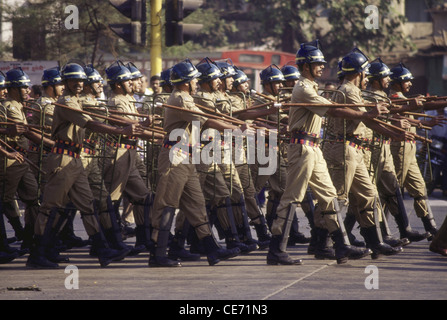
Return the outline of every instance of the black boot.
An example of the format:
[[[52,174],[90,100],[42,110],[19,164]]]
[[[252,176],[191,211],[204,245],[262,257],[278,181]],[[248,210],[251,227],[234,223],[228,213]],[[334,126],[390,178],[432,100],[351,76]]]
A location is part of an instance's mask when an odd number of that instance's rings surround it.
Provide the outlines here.
[[[412,229],[408,221],[408,217],[405,215],[398,213],[394,218],[398,227],[399,232],[401,238],[406,238],[411,242],[418,242],[428,238],[431,235],[428,233],[420,234],[420,233]]]
[[[315,227],[313,227],[310,232],[311,238],[310,236],[310,240],[307,251],[307,254],[312,255],[316,254],[315,253],[317,244],[319,239],[318,237],[318,233],[315,229]]]
[[[265,249],[269,246],[271,239],[271,237],[269,233],[268,232],[266,224],[261,224],[263,223],[259,224],[254,224],[254,226],[257,236],[259,249]]]
[[[70,206],[65,209],[66,222],[59,234],[59,238],[62,242],[68,249],[75,248],[81,248],[86,246],[90,244],[89,240],[84,240],[80,237],[75,235],[73,223],[74,223],[74,218],[76,214],[77,209]]]
[[[0,264],[5,264],[10,262],[17,258],[19,255],[15,252],[11,253],[0,251]]]
[[[178,261],[168,258],[167,254],[170,230],[173,220],[175,212],[175,208],[166,207],[163,212],[160,223],[160,228],[158,232],[157,242],[154,247],[150,252],[149,265],[151,267],[180,267],[181,265]]]
[[[365,242],[358,240],[352,233],[353,228],[356,222],[356,218],[355,218],[354,214],[347,214],[344,220],[344,223],[347,234],[351,245],[358,247],[364,247],[366,246]]]
[[[21,246],[21,250],[25,250],[28,252],[29,252],[31,248],[33,243],[34,229],[34,224],[28,223],[26,223],[24,229],[24,231],[23,236],[24,234],[23,240]]]
[[[57,263],[51,261],[47,258],[47,254],[49,246],[50,245],[45,235],[42,236],[36,235],[34,237],[34,244],[31,249],[26,265],[27,268],[38,269],[57,269],[60,267]]]
[[[124,243],[122,238],[122,234],[120,230],[115,230],[113,228],[104,230],[104,235],[110,247],[111,248],[117,250],[129,250],[129,252],[128,256],[135,256],[142,252],[146,250],[146,246],[137,246],[133,247]]]
[[[280,249],[280,245],[282,238],[282,236],[272,236],[272,239],[270,243],[269,250],[267,256],[267,264],[272,265],[299,265],[303,264],[301,259],[297,259],[295,260],[291,258],[287,252],[283,251]]]
[[[434,218],[432,215],[429,214],[421,218],[425,230],[429,233],[428,240],[431,241],[438,231]]]
[[[192,261],[195,261],[200,260],[200,254],[194,254],[185,249],[185,242],[186,238],[181,231],[177,231],[173,238],[169,247],[169,251],[168,256],[171,260]]]
[[[238,256],[240,252],[240,249],[236,247],[231,249],[225,249],[220,247],[212,235],[210,235],[203,238],[202,240],[207,257],[208,262],[210,266],[212,266],[218,263],[222,260],[226,260]]]
[[[250,248],[245,244],[239,241],[238,236],[232,233],[231,229],[229,229],[224,231],[225,237],[225,241],[227,249],[231,249],[238,248],[242,254],[247,254],[253,250]]]
[[[19,217],[14,217],[9,219],[9,223],[10,223],[15,233],[15,238],[16,236],[17,241],[22,241],[24,238],[24,229],[22,225]]]
[[[316,259],[325,259],[334,260],[336,259],[335,252],[329,245],[328,247],[328,239],[329,233],[327,229],[326,229],[315,227],[314,230],[318,235],[317,236],[318,241],[316,242],[314,255]]]
[[[377,232],[378,232],[376,226],[366,228],[361,228],[360,233],[364,238],[366,242],[367,248],[372,249],[372,256],[371,254],[372,259],[377,259],[381,255],[395,255],[404,250],[400,247],[394,248],[380,241]]]
[[[305,244],[310,243],[310,238],[305,236],[304,234],[299,231],[299,226],[298,219],[296,215],[294,215],[293,218],[291,226],[287,245],[290,246],[294,246],[298,243],[299,244]]]
[[[114,208],[113,204],[109,196],[107,200],[108,206],[108,211],[100,214],[108,214],[112,228],[104,230],[104,234],[111,248],[117,250],[130,250],[128,256],[135,256],[142,252],[144,252],[146,249],[145,245],[140,244],[133,247],[123,242],[123,238],[122,234]],[[96,207],[99,208],[99,203],[96,202]]]
[[[11,249],[8,244],[7,240],[6,229],[4,223],[3,215],[1,211],[1,201],[0,204],[0,264],[3,264],[8,263],[12,261],[19,256],[18,252]]]
[[[101,232],[99,232],[91,236],[92,244],[92,248],[94,252],[96,252],[97,257],[101,266],[102,267],[106,267],[111,263],[115,261],[120,261],[124,259],[129,253],[130,249],[115,250],[110,248],[104,236]]]
[[[203,243],[203,241],[199,240],[195,231],[193,227],[191,226],[190,226],[187,237],[190,245],[190,252],[194,254],[205,255],[206,255],[205,249]]]
[[[387,231],[387,229],[384,222],[380,222],[381,229],[382,233],[382,237],[384,242],[392,247],[402,247],[407,245],[411,243],[410,242],[408,238],[397,239],[391,236]]]
[[[58,212],[57,208],[53,208],[50,212],[48,219],[45,226],[43,235],[35,235],[28,259],[26,264],[27,268],[40,269],[55,269],[60,268],[58,264],[49,260],[47,254],[51,247],[55,245],[50,242],[55,238],[51,236],[54,231],[52,227],[56,218]]]
[[[341,264],[345,263],[350,259],[357,260],[355,259],[360,259],[369,255],[373,252],[369,249],[364,248],[360,248],[346,244],[344,238],[343,234],[341,229],[337,229],[337,230],[331,233],[331,237],[334,242],[335,255],[337,262],[337,264]]]
[[[410,225],[408,217],[400,188],[397,188],[396,193],[396,197],[398,206],[398,210],[394,217],[400,233],[400,238],[407,238],[411,242],[418,242],[428,238],[431,235],[428,233],[420,234],[419,232],[413,231]]]

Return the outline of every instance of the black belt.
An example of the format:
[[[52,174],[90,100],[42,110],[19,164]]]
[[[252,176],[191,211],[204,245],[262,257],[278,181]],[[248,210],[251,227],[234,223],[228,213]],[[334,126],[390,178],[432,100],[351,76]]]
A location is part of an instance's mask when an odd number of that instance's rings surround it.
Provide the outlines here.
[[[81,144],[76,144],[72,142],[61,140],[57,140],[54,145],[52,149],[52,153],[69,155],[70,156],[77,158],[79,158],[83,145]]]
[[[290,143],[295,144],[297,143],[302,144],[306,144],[318,146],[321,142],[322,139],[316,134],[302,131],[293,131],[291,134],[291,138]],[[308,143],[303,143],[300,141],[305,141]]]

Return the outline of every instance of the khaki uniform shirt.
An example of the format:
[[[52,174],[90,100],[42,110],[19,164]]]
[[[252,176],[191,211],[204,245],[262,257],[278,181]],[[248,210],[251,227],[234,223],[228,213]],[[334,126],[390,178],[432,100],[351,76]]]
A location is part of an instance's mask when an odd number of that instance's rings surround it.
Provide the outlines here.
[[[366,126],[360,119],[356,120],[345,120],[341,118],[332,118],[333,124],[331,127],[332,133],[336,136],[342,136],[343,134],[344,121],[346,121],[346,135],[354,135],[362,137],[366,136],[365,135]],[[337,103],[355,104],[366,104],[361,95],[361,90],[356,86],[350,82],[346,81],[340,86],[339,90],[345,93],[346,101],[344,99],[340,94],[337,95],[336,100]],[[363,107],[358,107],[354,110],[366,112],[366,109]]]
[[[79,101],[83,109],[87,107],[97,107],[101,104],[96,99],[88,95],[84,94],[79,97]],[[98,139],[98,134],[95,132],[93,132],[88,129],[86,129],[85,136],[86,134],[85,139],[94,140]],[[104,122],[103,118],[99,118],[92,116],[92,120],[97,121]],[[94,112],[105,116],[105,112],[101,112],[93,111]],[[92,112],[92,109],[87,111]]]
[[[24,124],[28,124],[23,106],[20,102],[13,100],[8,98],[3,104],[6,110],[7,120],[9,121],[11,120],[15,122]],[[24,135],[14,136],[15,137],[7,136],[6,139],[7,143],[14,147],[16,146],[28,151],[29,141]]]
[[[232,108],[231,98],[226,92],[216,91],[214,94],[216,107],[221,113],[228,114],[231,112],[229,111],[234,111]]]
[[[174,129],[183,129],[185,130],[182,136],[185,142],[188,141],[188,144],[193,145],[200,143],[200,138],[198,141],[196,136],[192,134],[192,121],[198,121],[201,127],[207,120],[206,116],[203,111],[196,106],[193,97],[186,92],[175,89],[166,103],[169,105],[180,107],[187,110],[203,113],[204,116],[169,108],[166,108],[165,113],[164,129],[167,133],[167,138]]]
[[[291,107],[289,113],[289,131],[303,131],[309,133],[320,135],[320,133],[322,122],[322,117],[330,107],[314,107],[311,106],[307,107]],[[326,104],[332,104],[331,102],[318,94],[318,84],[315,82],[301,76],[298,82],[293,89],[291,101],[293,103]]]
[[[56,106],[54,110],[54,116],[52,130],[52,140],[62,140],[72,142],[76,144],[82,144],[85,136],[85,127],[88,122],[93,120],[90,116],[80,112],[69,110],[65,108]],[[76,109],[82,111],[81,99],[75,95],[65,95],[59,98],[58,103],[63,104],[73,109]]]
[[[112,93],[108,101],[108,105],[113,108],[117,111],[125,113],[133,113],[137,114],[138,112],[136,108],[135,103],[131,102],[136,100],[132,96],[128,95],[118,94]],[[132,120],[138,120],[138,117],[131,115],[119,115],[122,117]]]
[[[45,93],[44,92],[43,96],[38,99],[37,102],[45,113],[45,118],[44,125],[47,126],[52,126],[54,110],[55,107],[53,103],[57,101],[57,99],[55,98],[50,97]],[[40,125],[41,117],[41,113],[39,112],[32,111],[31,115],[32,116],[28,118],[30,124],[35,124]],[[35,108],[35,106],[31,105],[31,107]]]

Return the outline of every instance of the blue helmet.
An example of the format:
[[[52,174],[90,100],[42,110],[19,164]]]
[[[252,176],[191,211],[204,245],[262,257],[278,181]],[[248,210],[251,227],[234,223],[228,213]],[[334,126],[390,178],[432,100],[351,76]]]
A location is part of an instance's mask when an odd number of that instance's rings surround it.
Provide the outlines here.
[[[392,74],[390,75],[392,82],[402,82],[410,80],[413,80],[414,78],[412,74],[409,69],[408,70],[402,62],[397,66],[395,67],[390,70]]]
[[[137,79],[143,77],[143,75],[140,71],[135,65],[134,63],[130,62],[126,65],[126,68],[131,72],[132,78],[133,79]]]
[[[282,72],[286,81],[291,80],[298,80],[300,76],[300,73],[296,67],[291,65],[286,65],[281,68],[281,72]]]
[[[86,75],[83,67],[78,64],[74,63],[68,63],[63,67],[61,71],[61,75],[63,80],[70,79],[74,79],[83,80],[83,81],[87,80],[87,75]]]
[[[201,74],[188,58],[185,60],[173,66],[170,79],[172,84],[175,85],[186,83],[196,78],[199,78]]]
[[[118,60],[113,63],[105,70],[107,78],[108,84],[112,84],[125,81],[128,80],[133,80],[132,75],[129,69],[126,67],[124,65],[120,60]]]
[[[163,70],[160,75],[160,86],[162,87],[166,85],[172,86],[171,80],[170,79],[170,75],[172,68],[168,68],[170,69]]]
[[[209,82],[217,78],[219,78],[223,77],[221,70],[212,60],[208,58],[203,58],[196,66],[197,69],[201,74],[199,78],[199,82],[202,83]]]
[[[86,83],[89,84],[97,82],[102,82],[103,80],[103,79],[100,73],[94,68],[92,64],[90,64],[83,67],[87,76],[87,78]]]
[[[234,82],[233,81],[233,86],[236,88],[240,85],[244,83],[249,81],[249,79],[247,75],[241,70],[240,69],[236,69],[236,75],[233,76]]]
[[[222,74],[221,79],[224,79],[235,76],[236,74],[235,66],[234,65],[230,59],[226,59],[226,60],[215,61],[216,64],[219,68]]]
[[[0,71],[0,89],[6,88],[6,77],[3,72]]]
[[[302,43],[296,55],[296,59],[295,60],[297,65],[301,65],[307,63],[326,63],[324,56],[320,48],[320,44],[318,38],[317,40],[307,43]]]
[[[357,48],[354,48],[351,52],[346,55],[342,60],[342,71],[343,71],[345,75],[350,74],[360,73],[364,71],[368,72],[369,65],[369,60],[367,56]]]
[[[17,67],[8,71],[6,74],[5,80],[5,84],[7,88],[16,87],[29,87],[31,82],[29,76],[23,71],[21,67]]]
[[[384,63],[382,61],[379,57],[377,61],[373,61],[370,65],[368,78],[371,80],[378,80],[384,78],[388,76],[391,76],[392,73],[388,66]]]
[[[262,70],[260,74],[261,84],[266,84],[268,83],[280,81],[281,82],[285,81],[284,75],[283,74],[279,68],[275,65],[270,65],[270,66],[263,70]]]
[[[48,69],[44,70],[41,80],[41,83],[43,87],[54,85],[62,83],[62,79],[59,67],[55,67]]]

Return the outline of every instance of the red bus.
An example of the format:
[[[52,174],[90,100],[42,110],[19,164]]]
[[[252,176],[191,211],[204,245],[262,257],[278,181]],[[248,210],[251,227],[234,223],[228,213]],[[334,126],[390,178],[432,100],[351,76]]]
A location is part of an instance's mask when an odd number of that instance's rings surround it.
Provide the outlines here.
[[[245,72],[251,81],[251,87],[260,92],[261,88],[259,74],[262,70],[273,64],[280,68],[286,64],[295,63],[295,54],[277,51],[266,51],[244,50],[234,50],[230,51],[226,51],[222,52],[221,58],[224,59],[228,58],[232,60],[233,64]]]

